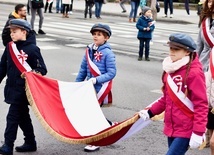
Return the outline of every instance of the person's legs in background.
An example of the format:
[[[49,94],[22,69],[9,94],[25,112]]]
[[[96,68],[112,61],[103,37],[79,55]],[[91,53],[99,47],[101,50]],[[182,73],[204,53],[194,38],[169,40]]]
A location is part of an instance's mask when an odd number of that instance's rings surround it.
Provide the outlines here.
[[[187,13],[187,15],[190,15],[189,8],[189,0],[185,0],[185,9]]]
[[[95,17],[98,18],[99,16],[98,15],[99,3],[100,2],[95,2]]]
[[[28,0],[27,5],[27,11],[28,15],[30,15],[30,11],[29,0]]]
[[[136,22],[137,13],[138,11],[139,3],[137,2],[135,2],[134,14],[133,18],[133,22]]]
[[[168,9],[168,1],[170,0],[164,0],[164,17],[165,17],[169,16],[167,15]]]
[[[84,18],[87,18],[88,11],[89,5],[89,3],[85,1],[85,5]]]
[[[145,59],[146,61],[150,61],[149,57],[150,45],[150,40],[152,39],[148,38],[146,38],[144,39],[145,45]]]
[[[45,9],[44,8],[44,12],[45,14],[49,5],[48,1],[46,0]]]
[[[67,13],[72,14],[73,14],[73,0],[71,0],[71,3],[69,7],[69,12]]]
[[[102,18],[101,17],[100,14],[101,16],[102,3],[103,2],[99,2],[98,15],[98,19]]]
[[[92,8],[94,4],[90,3],[89,6],[89,18],[92,18]]]
[[[53,3],[52,1],[49,6],[49,13],[54,13],[52,11],[52,7]]]
[[[122,13],[125,13],[126,11],[126,9],[124,3],[128,0],[121,0],[119,4],[120,4],[120,6],[122,9],[123,10]]]
[[[129,22],[132,22],[133,18],[132,20],[134,14],[135,4],[135,2],[131,1],[130,6],[131,4],[131,10],[129,16]]]
[[[32,9],[30,9],[31,11],[31,21],[30,21],[32,29],[35,34],[37,34],[35,30],[34,29],[34,24],[37,11],[37,9],[30,8]]]
[[[139,54],[138,61],[142,61],[143,54],[144,44],[144,40],[143,39],[139,39]]]
[[[43,8],[36,9],[38,10],[37,13],[38,11],[39,21],[39,28],[38,33],[41,34],[46,34],[42,29],[42,27],[44,19]]]
[[[170,14],[170,18],[173,18],[173,0],[169,0],[169,4]]]

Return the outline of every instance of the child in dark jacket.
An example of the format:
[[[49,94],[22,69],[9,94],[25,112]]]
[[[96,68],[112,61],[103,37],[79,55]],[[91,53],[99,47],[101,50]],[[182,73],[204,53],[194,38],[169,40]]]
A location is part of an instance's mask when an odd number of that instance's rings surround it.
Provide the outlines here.
[[[170,34],[168,45],[170,47],[169,52],[169,56],[165,58],[162,64],[164,72],[162,76],[163,88],[162,86],[163,96],[155,102],[146,110],[142,110],[138,113],[143,120],[146,120],[165,111],[164,120],[164,128],[163,133],[167,136],[168,140],[168,150],[166,155],[184,155],[188,151],[189,147],[192,149],[200,146],[205,139],[204,134],[206,130],[207,119],[208,109],[208,102],[206,92],[205,76],[203,72],[201,64],[196,53],[196,45],[193,39],[189,36],[185,34],[180,33]]]
[[[26,20],[20,19],[12,19],[9,23],[12,41],[8,43],[3,54],[1,58],[0,65],[0,83],[7,75],[6,83],[4,91],[5,102],[11,105],[10,106],[7,116],[6,125],[4,136],[4,144],[0,148],[0,154],[12,155],[13,153],[14,142],[15,142],[17,135],[18,127],[20,127],[23,132],[24,137],[24,144],[15,148],[17,152],[29,152],[36,151],[37,147],[32,123],[29,113],[29,109],[28,107],[29,103],[25,91],[25,80],[21,76],[24,71],[32,71],[44,75],[48,72],[47,71],[46,66],[44,62],[39,48],[35,44],[34,36],[28,36],[31,30],[31,26]]]
[[[146,6],[142,8],[142,15],[138,20],[136,26],[137,30],[138,28],[138,33],[137,37],[139,40],[140,41],[139,46],[139,54],[138,61],[142,61],[144,46],[145,44],[145,59],[146,61],[150,61],[149,56],[150,45],[150,41],[152,37],[152,31],[155,29],[154,22],[151,18],[152,17],[152,13],[151,8],[150,8]]]

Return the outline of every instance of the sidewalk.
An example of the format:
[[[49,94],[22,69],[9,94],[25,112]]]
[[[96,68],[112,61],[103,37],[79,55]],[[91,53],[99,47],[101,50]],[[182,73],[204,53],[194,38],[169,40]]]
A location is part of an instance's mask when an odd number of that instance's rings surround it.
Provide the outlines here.
[[[184,24],[190,24],[190,23],[194,24],[198,24],[199,18],[196,10],[190,10],[190,15],[188,16],[185,10],[186,9],[177,9],[177,7],[173,9],[174,15],[174,17],[172,18],[167,17],[169,18],[162,17],[164,14],[164,10],[162,7],[161,10],[158,14],[157,21],[173,23]],[[127,12],[126,13],[122,13],[121,14],[122,10],[119,4],[119,3],[106,3],[108,4],[103,4],[102,9],[101,15],[112,15],[124,17],[127,17],[127,21],[128,23],[128,18],[131,7],[129,4],[126,4],[125,6],[127,10]],[[85,4],[85,0],[74,0],[73,8],[73,12],[84,12]],[[15,5],[18,3],[21,3],[26,4],[27,2],[27,0],[0,0],[0,5],[1,3]],[[53,10],[55,7],[55,2],[53,5]],[[140,12],[140,7],[139,10],[138,12]],[[173,4],[175,5],[177,6],[177,4]],[[55,10],[52,11],[55,12]]]

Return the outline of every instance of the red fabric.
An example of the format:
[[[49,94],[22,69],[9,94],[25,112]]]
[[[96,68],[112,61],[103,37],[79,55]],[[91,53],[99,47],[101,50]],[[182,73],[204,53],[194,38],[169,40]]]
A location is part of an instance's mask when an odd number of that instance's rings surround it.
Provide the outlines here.
[[[50,79],[46,77],[44,77],[34,73],[25,73],[31,92],[37,107],[40,113],[47,124],[55,131],[61,135],[68,138],[79,138],[81,137],[78,132],[77,132],[69,121],[64,111],[64,107],[62,105],[59,92],[57,80]]]

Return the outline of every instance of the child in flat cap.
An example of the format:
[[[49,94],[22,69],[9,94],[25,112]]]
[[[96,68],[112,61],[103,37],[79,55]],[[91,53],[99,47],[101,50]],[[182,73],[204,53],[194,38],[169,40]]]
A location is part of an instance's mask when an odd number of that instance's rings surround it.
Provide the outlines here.
[[[142,8],[142,15],[138,20],[136,26],[136,27],[138,30],[137,39],[138,37],[139,43],[139,54],[138,61],[140,61],[142,60],[144,47],[145,45],[145,59],[146,61],[150,61],[149,55],[150,47],[150,42],[152,37],[152,33],[155,28],[154,22],[153,21],[151,17],[152,17],[152,13],[151,8],[150,8],[146,6]]]
[[[94,85],[97,95],[98,101],[101,107],[102,106],[106,106],[111,105],[112,101],[112,94],[111,92],[113,79],[116,75],[116,66],[115,55],[111,49],[110,45],[107,41],[110,37],[112,33],[110,28],[108,25],[102,24],[98,23],[100,24],[97,24],[93,25],[90,31],[92,35],[93,39],[93,43],[87,46],[85,55],[84,55],[80,68],[79,72],[76,78],[76,82],[80,82],[86,80],[90,80]],[[99,146],[87,145],[83,151],[90,152],[99,150]],[[109,121],[108,121],[110,125],[113,125],[113,123]]]
[[[38,72],[44,76],[47,72],[46,66],[41,55],[40,50],[35,44],[34,38],[30,37],[26,37],[31,29],[31,25],[25,20],[21,19],[11,19],[9,25],[12,41],[8,43],[1,58],[0,65],[0,83],[6,76],[7,78],[6,83],[4,91],[5,102],[10,105],[9,110],[7,116],[5,133],[4,134],[4,144],[0,148],[0,154],[12,155],[13,153],[14,142],[15,142],[17,136],[18,126],[22,130],[24,137],[24,144],[20,146],[15,147],[16,152],[31,152],[37,150],[37,145],[35,139],[34,131],[31,119],[29,113],[28,102],[25,90],[25,80],[21,76],[25,69],[26,68],[31,69],[35,72]]]
[[[148,110],[142,110],[138,113],[143,120],[147,120],[165,111],[164,116],[164,128],[163,133],[167,136],[168,144],[168,150],[166,155],[184,155],[189,148],[197,148],[201,145],[204,140],[204,134],[206,130],[207,117],[208,111],[208,107],[206,93],[206,89],[205,78],[204,74],[202,70],[202,66],[199,60],[195,51],[196,45],[191,37],[185,34],[177,33],[170,35],[168,44],[169,48],[169,56],[165,58],[162,64],[164,72],[162,76],[163,88],[162,86],[163,96],[158,99]]]

